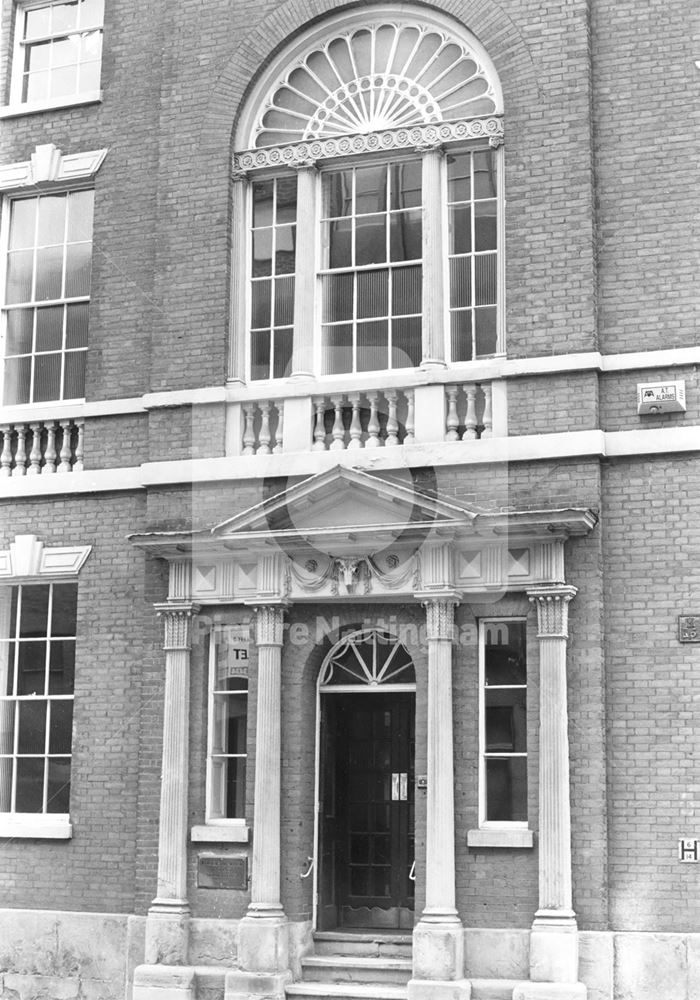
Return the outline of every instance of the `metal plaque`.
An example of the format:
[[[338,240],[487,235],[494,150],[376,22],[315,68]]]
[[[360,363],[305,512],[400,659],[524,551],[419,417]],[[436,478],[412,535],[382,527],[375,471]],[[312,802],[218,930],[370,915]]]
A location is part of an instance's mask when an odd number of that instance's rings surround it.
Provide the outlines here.
[[[700,642],[700,616],[679,616],[678,621],[678,637],[680,642]]]
[[[246,890],[248,882],[248,859],[246,855],[215,854],[202,854],[198,856],[197,883],[198,888]]]
[[[700,860],[700,841],[696,838],[680,838],[678,845],[678,857],[679,861],[687,863],[698,863]]]

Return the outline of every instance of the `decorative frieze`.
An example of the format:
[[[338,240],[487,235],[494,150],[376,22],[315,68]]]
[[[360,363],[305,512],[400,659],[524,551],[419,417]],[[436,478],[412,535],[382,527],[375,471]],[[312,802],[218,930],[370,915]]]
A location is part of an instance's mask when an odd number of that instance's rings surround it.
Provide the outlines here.
[[[287,166],[291,167],[322,159],[398,149],[414,149],[418,146],[430,146],[480,139],[502,138],[504,133],[502,117],[493,116],[462,121],[420,125],[371,133],[321,139],[248,150],[233,154],[233,170],[243,171]]]
[[[538,617],[538,638],[568,638],[568,605],[578,591],[574,586],[555,584],[532,589],[527,591],[530,602],[536,605]]]
[[[187,651],[191,648],[192,628],[192,619],[199,611],[199,605],[186,601],[177,602],[173,601],[154,605],[158,617],[163,619],[164,629],[164,637],[163,650],[168,651],[180,650]]]

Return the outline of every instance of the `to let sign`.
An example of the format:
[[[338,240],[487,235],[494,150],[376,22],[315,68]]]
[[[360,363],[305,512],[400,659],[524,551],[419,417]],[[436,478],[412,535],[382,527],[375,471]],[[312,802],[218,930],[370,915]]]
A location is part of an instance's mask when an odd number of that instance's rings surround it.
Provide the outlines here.
[[[678,621],[678,636],[680,642],[700,642],[700,616],[679,616]]]

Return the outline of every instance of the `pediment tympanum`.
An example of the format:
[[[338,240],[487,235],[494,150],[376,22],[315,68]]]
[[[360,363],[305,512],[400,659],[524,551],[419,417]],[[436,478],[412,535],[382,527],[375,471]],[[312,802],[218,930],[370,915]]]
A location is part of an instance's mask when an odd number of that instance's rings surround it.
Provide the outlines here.
[[[263,600],[326,601],[341,597],[397,599],[445,591],[493,594],[540,584],[564,582],[564,543],[570,536],[586,534],[597,522],[596,514],[585,509],[493,513],[461,504],[415,482],[408,472],[403,480],[382,478],[357,470],[338,467],[289,486],[248,509],[206,530],[193,533],[156,533],[132,536],[134,544],[170,561],[170,597],[218,603],[240,602],[254,604]]]

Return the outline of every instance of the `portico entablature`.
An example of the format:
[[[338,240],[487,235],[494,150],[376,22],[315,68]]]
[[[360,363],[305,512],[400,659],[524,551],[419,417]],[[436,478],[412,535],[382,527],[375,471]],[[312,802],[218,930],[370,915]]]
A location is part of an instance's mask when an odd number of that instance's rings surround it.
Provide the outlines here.
[[[539,585],[565,582],[564,547],[567,538],[587,534],[598,520],[593,510],[579,508],[518,512],[489,512],[431,496],[421,490],[354,470],[340,467],[300,482],[245,512],[204,532],[158,532],[131,536],[132,543],[170,562],[169,600],[195,600],[201,603],[324,602],[338,599],[400,601],[455,590],[464,596],[522,591]]]

